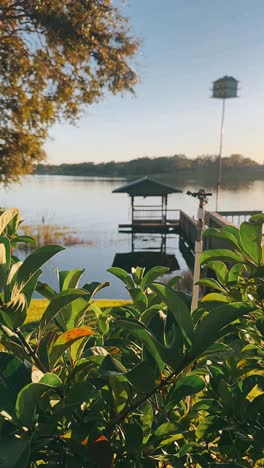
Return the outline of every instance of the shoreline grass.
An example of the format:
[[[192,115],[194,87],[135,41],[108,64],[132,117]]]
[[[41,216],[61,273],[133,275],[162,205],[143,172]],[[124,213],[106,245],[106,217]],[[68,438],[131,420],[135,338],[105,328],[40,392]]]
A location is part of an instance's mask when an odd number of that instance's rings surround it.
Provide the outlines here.
[[[47,299],[33,299],[29,307],[26,321],[25,323],[27,324],[39,322],[49,302]],[[103,309],[110,307],[117,307],[126,305],[132,302],[130,300],[114,299],[97,299],[93,301],[97,304],[97,305]]]

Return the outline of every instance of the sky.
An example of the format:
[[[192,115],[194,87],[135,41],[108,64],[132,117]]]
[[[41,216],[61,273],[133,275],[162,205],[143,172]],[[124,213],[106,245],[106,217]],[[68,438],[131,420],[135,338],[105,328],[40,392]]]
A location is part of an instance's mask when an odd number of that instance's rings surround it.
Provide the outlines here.
[[[128,0],[123,12],[129,17],[133,34],[141,40],[142,44],[134,60],[134,66],[138,74],[139,82],[135,89],[136,95],[108,96],[98,104],[86,108],[85,114],[75,127],[67,124],[53,126],[49,140],[45,147],[49,163],[94,161],[94,163],[113,160],[122,161],[145,156],[168,156],[176,154],[185,154],[189,157],[206,154],[217,154],[219,150],[221,111],[221,100],[210,99],[212,81],[226,75],[231,75],[240,81],[239,98],[227,100],[223,155],[238,153],[264,163],[263,141],[264,109],[264,0]]]

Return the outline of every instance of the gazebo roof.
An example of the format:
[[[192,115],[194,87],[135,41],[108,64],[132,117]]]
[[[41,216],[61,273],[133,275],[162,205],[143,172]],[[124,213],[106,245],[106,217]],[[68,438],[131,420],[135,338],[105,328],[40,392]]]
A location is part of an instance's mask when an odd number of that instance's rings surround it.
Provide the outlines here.
[[[113,189],[113,193],[127,193],[131,196],[141,196],[145,197],[150,196],[165,196],[171,193],[181,193],[182,191],[176,188],[166,184],[164,184],[146,176],[146,177],[141,178],[131,182],[114,190]]]

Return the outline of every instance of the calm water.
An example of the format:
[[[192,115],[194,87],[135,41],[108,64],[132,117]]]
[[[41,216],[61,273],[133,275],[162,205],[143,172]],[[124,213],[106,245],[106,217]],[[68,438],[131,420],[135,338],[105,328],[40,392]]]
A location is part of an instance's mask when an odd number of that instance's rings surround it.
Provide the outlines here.
[[[27,224],[40,224],[43,216],[45,223],[71,227],[79,236],[90,244],[88,245],[78,245],[69,247],[52,259],[46,267],[42,280],[49,281],[51,285],[56,285],[56,275],[54,270],[58,265],[60,270],[75,268],[86,268],[84,281],[111,281],[111,286],[101,293],[101,297],[116,298],[127,298],[126,291],[118,281],[105,271],[112,264],[116,253],[131,252],[131,240],[128,234],[118,234],[118,224],[129,222],[130,216],[130,198],[125,194],[112,194],[112,190],[125,183],[121,180],[56,176],[26,176],[19,185],[14,185],[7,190],[0,189],[1,206],[19,208]],[[264,210],[264,181],[256,181],[241,184],[236,187],[226,187],[222,190],[220,200],[220,210]],[[197,211],[197,201],[185,194],[187,190],[196,190],[201,187],[194,183],[182,182],[178,187],[184,191],[180,194],[173,194],[169,196],[169,209],[182,209],[191,215],[195,216]],[[188,269],[186,264],[179,251],[177,237],[168,238],[168,253],[175,253],[179,264],[178,274]],[[207,206],[209,210],[214,210],[216,198],[212,197]],[[206,188],[211,189],[210,182]],[[149,199],[149,203],[154,201]]]

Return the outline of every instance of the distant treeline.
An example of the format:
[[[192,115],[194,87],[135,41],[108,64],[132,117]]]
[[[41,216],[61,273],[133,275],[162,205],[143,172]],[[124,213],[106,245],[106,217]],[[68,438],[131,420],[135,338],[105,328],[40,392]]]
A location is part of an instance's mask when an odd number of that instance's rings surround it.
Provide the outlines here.
[[[84,176],[115,177],[131,177],[133,176],[173,174],[176,176],[185,174],[195,176],[195,174],[212,175],[217,174],[218,162],[218,156],[210,155],[199,156],[193,159],[189,158],[184,155],[173,155],[175,156],[149,157],[144,157],[124,162],[117,162],[113,161],[102,163],[85,162],[76,164],[68,164],[64,163],[59,165],[39,164],[34,172],[38,174],[61,175]],[[264,166],[249,158],[238,154],[234,154],[229,157],[222,157],[223,174],[240,174],[246,176],[247,174],[259,178],[264,178]]]

